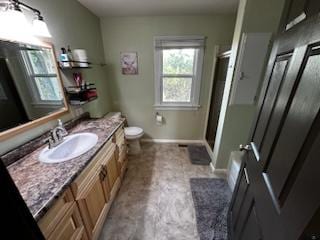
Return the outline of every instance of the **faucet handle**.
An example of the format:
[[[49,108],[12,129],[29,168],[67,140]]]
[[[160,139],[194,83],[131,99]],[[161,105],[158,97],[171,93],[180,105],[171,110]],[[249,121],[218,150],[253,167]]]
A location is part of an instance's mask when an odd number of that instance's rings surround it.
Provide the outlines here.
[[[52,131],[50,131],[50,136],[44,140],[46,144],[47,142],[49,146],[49,149],[52,149],[50,148],[54,147],[54,141],[52,135]]]

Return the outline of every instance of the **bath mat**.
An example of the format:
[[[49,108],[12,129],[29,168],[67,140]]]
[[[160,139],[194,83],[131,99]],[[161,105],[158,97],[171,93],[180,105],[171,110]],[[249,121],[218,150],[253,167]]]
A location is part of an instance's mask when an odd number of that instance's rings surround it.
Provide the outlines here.
[[[231,191],[226,181],[222,179],[204,178],[191,178],[190,181],[191,190],[196,214],[196,216],[198,233],[201,240],[228,240],[227,219],[228,210],[231,198]]]
[[[209,165],[211,161],[211,159],[209,155],[205,146],[199,145],[188,145],[188,149],[190,161],[193,163],[191,164],[202,165]]]

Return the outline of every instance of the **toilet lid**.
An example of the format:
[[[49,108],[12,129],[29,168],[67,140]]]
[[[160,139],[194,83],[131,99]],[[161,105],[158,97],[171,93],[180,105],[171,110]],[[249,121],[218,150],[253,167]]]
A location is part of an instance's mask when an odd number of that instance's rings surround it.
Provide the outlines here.
[[[143,133],[143,129],[142,129],[138,127],[128,127],[124,129],[125,135],[130,136],[134,136],[139,135]]]

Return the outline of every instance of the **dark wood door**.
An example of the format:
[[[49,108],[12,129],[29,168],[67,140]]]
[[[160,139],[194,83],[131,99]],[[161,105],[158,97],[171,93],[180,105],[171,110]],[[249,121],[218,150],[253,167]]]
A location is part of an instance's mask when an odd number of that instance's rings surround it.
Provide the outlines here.
[[[320,158],[320,21],[318,16],[307,20],[286,32],[279,34],[274,44],[268,67],[264,84],[258,105],[259,109],[249,142],[246,148],[245,160],[242,165],[233,196],[229,212],[229,230],[231,239],[254,240],[262,239],[273,240],[320,239],[320,228],[313,227],[315,219],[319,220],[320,198]]]
[[[211,149],[213,149],[215,140],[218,123],[221,107],[223,95],[225,84],[228,67],[230,55],[229,51],[225,54],[223,54],[217,58],[216,69],[214,76],[212,92],[208,121],[208,123],[206,133],[206,139]]]

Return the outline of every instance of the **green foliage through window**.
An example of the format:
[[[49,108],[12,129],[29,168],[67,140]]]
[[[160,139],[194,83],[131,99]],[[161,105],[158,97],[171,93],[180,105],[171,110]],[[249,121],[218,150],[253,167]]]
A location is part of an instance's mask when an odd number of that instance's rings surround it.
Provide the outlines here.
[[[163,56],[162,85],[163,86],[162,99],[163,102],[190,102],[191,100],[192,82],[193,80],[195,56],[196,50],[194,49],[164,49],[162,52]]]
[[[167,49],[163,50],[163,74],[193,74],[194,64],[195,49]]]

